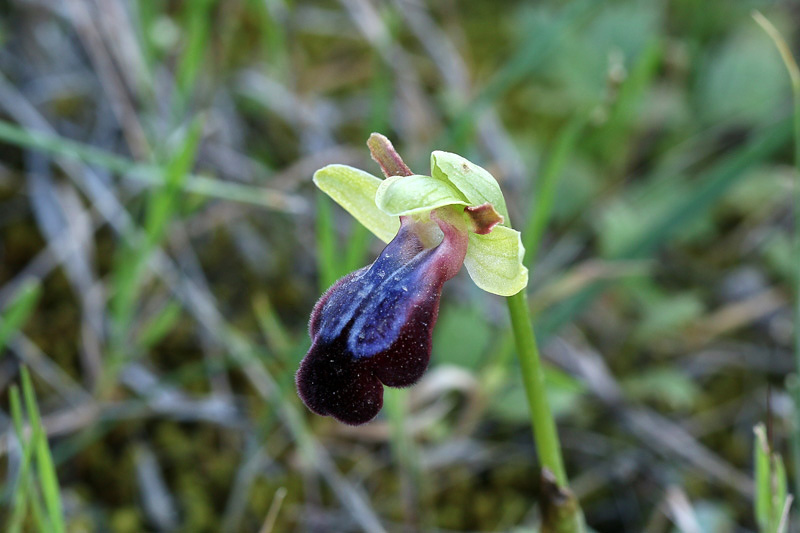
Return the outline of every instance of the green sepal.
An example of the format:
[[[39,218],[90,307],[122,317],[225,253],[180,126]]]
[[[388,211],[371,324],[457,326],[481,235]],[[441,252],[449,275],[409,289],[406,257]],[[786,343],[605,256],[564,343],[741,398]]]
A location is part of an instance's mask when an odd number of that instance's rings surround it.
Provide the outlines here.
[[[381,183],[375,197],[375,203],[384,213],[394,216],[400,216],[428,212],[440,207],[451,205],[468,205],[463,196],[451,185],[446,181],[427,176],[417,175],[410,176],[397,176],[389,177]]]
[[[508,212],[502,192],[495,178],[485,169],[456,154],[440,151],[434,151],[431,155],[431,171],[433,177],[451,183],[466,199],[470,205],[477,206],[488,202],[492,204],[497,212],[503,216],[502,226],[510,227]]]
[[[470,232],[468,249],[464,264],[470,276],[478,287],[488,292],[502,296],[512,296],[527,286],[528,278],[528,270],[523,264],[524,249],[519,232],[510,228],[498,225],[494,227],[490,233],[481,235]]]
[[[375,200],[376,194],[383,181],[375,176],[356,168],[339,164],[331,164],[315,172],[313,180],[317,187],[328,195],[381,240],[387,243],[391,241],[398,232],[400,226],[399,217],[389,215],[379,209]]]

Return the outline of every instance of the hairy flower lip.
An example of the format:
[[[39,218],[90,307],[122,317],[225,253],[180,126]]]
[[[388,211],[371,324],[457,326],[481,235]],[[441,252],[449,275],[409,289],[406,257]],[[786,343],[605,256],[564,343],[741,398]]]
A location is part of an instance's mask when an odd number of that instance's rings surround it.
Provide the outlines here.
[[[315,307],[308,326],[313,342],[296,375],[298,393],[309,409],[318,414],[331,416],[345,424],[358,425],[370,421],[381,410],[383,399],[383,386],[405,387],[413,384],[422,376],[430,361],[432,329],[437,318],[442,285],[459,271],[464,260],[468,241],[466,229],[457,225],[458,220],[444,211],[430,214],[443,233],[442,241],[433,248],[424,248],[416,232],[421,229],[410,217],[403,217],[400,230],[373,264],[343,277],[324,294]]]

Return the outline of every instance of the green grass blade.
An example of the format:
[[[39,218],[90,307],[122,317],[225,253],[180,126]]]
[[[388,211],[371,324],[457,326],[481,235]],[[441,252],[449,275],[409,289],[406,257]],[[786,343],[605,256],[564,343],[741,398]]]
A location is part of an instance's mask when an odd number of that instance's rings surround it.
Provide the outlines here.
[[[789,125],[785,120],[769,129],[729,157],[725,158],[709,171],[698,178],[693,194],[686,197],[685,201],[679,204],[675,208],[653,224],[641,237],[622,250],[615,259],[629,259],[643,257],[653,252],[676,233],[680,229],[686,226],[707,210],[744,175],[744,171],[762,160],[784,145],[790,134]]]
[[[129,326],[133,320],[138,294],[139,281],[143,275],[148,257],[143,246],[134,246],[128,242],[133,240],[133,236],[120,245],[117,255],[112,276],[111,327],[111,345],[117,345],[124,344],[124,338]],[[108,367],[114,367],[115,357],[111,357]]]
[[[9,122],[0,120],[0,140],[21,147],[40,151],[52,156],[59,156],[102,167],[128,179],[143,183],[149,186],[159,186],[164,174],[159,168],[152,165],[140,164],[112,153],[58,136],[40,132],[27,130]],[[183,186],[184,191],[204,196],[255,205],[275,210],[296,213],[303,212],[306,208],[305,202],[296,197],[262,187],[254,187],[190,174]]]
[[[659,219],[610,259],[636,259],[645,257],[659,248],[680,230],[710,209],[718,199],[745,175],[745,171],[771,155],[786,143],[791,133],[791,125],[788,120],[784,120],[754,135],[751,141],[698,177],[695,187],[696,193],[688,196],[663,217]],[[597,282],[551,309],[543,316],[539,324],[545,334],[556,331],[589,305],[610,284],[607,282]]]
[[[21,371],[23,397],[34,437],[32,444],[35,448],[36,463],[39,481],[43,496],[45,506],[49,520],[55,532],[60,533],[64,532],[63,513],[60,492],[57,476],[48,444],[46,433],[41,421],[31,379],[27,369],[23,367]]]
[[[178,208],[179,193],[195,160],[203,129],[203,119],[198,116],[191,124],[181,146],[168,163],[164,172],[163,186],[157,188],[152,191],[145,223],[145,229],[150,246],[155,246],[162,240],[169,222]]]
[[[424,506],[425,498],[423,498],[425,484],[422,470],[419,464],[419,452],[412,436],[409,432],[407,415],[408,395],[408,390],[387,387],[384,392],[384,406],[390,427],[392,453],[397,461],[398,476],[401,482],[400,488],[406,522],[409,527],[416,529],[425,529],[429,526]]]
[[[10,409],[14,429],[22,451],[22,460],[18,480],[11,486],[12,496],[12,504],[11,515],[8,522],[8,533],[20,533],[25,520],[30,479],[30,470],[33,453],[33,446],[24,437],[24,423],[20,398],[18,387],[14,385],[10,387],[9,398]]]
[[[622,84],[608,123],[613,129],[622,128],[629,123],[637,113],[638,108],[660,66],[663,52],[663,42],[658,38],[651,38],[640,53],[629,75]]]
[[[145,349],[152,347],[161,341],[174,327],[182,315],[182,305],[174,301],[170,301],[144,324],[141,329],[138,336],[138,343]]]
[[[32,482],[27,485],[28,498],[30,502],[31,514],[33,517],[33,521],[36,525],[36,531],[43,533],[57,533],[58,530],[48,521],[41,497],[36,487]]]
[[[761,532],[765,533],[769,531],[772,493],[770,478],[770,455],[766,437],[766,431],[763,424],[758,424],[754,429],[755,438],[754,451],[755,487],[756,491],[754,499],[754,506],[756,521]]]
[[[209,39],[209,24],[212,19],[211,14],[211,8],[216,4],[215,0],[195,0],[184,3],[184,10],[186,43],[178,65],[176,76],[176,92],[173,99],[173,115],[176,119],[183,113],[191,97]]]
[[[544,232],[550,220],[555,200],[555,196],[559,179],[562,175],[566,163],[586,122],[586,117],[578,115],[565,125],[559,133],[554,146],[547,159],[538,180],[529,213],[527,225],[522,233],[525,247],[525,253],[524,264],[531,270],[536,259]]]
[[[390,128],[392,101],[394,96],[393,73],[376,51],[373,58],[377,73],[372,79],[370,87],[370,112],[368,124],[363,136],[368,137],[373,132],[385,132]],[[361,224],[352,223],[345,251],[341,274],[346,274],[364,266],[367,261],[369,246],[372,241],[371,233]]]
[[[105,374],[98,385],[102,394],[108,393],[116,381],[116,377],[125,360],[131,357],[142,346],[129,346],[128,335],[135,316],[139,294],[151,256],[164,239],[168,225],[174,218],[179,206],[179,192],[194,161],[202,133],[202,119],[198,117],[190,125],[180,146],[166,163],[162,176],[161,186],[154,188],[148,200],[143,236],[138,234],[131,235],[120,248],[115,263],[113,275],[113,285],[111,347]]]
[[[640,105],[658,72],[663,52],[663,44],[660,38],[652,38],[640,53],[627,78],[622,82],[616,99],[611,107],[609,117],[605,124],[594,133],[593,140],[596,144],[598,154],[606,160],[611,162],[612,167],[616,169],[621,168],[624,163],[630,156],[630,147],[636,145],[631,139],[631,135],[635,134],[635,118],[640,112]]]
[[[352,224],[341,268],[342,275],[356,270],[364,266],[369,262],[367,256],[372,239],[372,234],[365,227],[357,223]]]
[[[458,150],[470,132],[480,112],[501,98],[507,91],[541,65],[559,45],[568,28],[581,23],[594,7],[601,6],[600,2],[581,0],[566,4],[554,23],[546,27],[545,31],[529,32],[530,37],[523,42],[509,59],[494,75],[454,120],[444,139],[440,139],[436,146],[452,146]]]
[[[139,40],[139,46],[146,64],[151,73],[155,64],[156,52],[156,48],[151,38],[151,32],[158,18],[157,4],[149,0],[137,0],[135,4],[134,12],[138,23],[137,28],[138,29],[137,36]]]
[[[287,361],[290,352],[292,348],[291,336],[287,329],[276,312],[274,307],[269,299],[265,294],[261,294],[254,299],[254,309],[261,331],[267,342],[269,347],[283,362]]]
[[[754,429],[755,440],[754,447],[755,490],[754,503],[755,518],[761,533],[779,533],[782,529],[785,514],[791,498],[788,493],[786,473],[783,461],[780,455],[772,451],[766,432],[764,424],[760,423]]]
[[[0,316],[0,352],[1,354],[8,342],[12,337],[27,321],[34,310],[37,303],[41,295],[41,283],[37,280],[27,280],[19,289]]]
[[[317,192],[316,224],[317,250],[319,273],[319,285],[321,293],[327,290],[340,276],[340,268],[336,248],[336,236],[331,201],[323,192]]]
[[[778,453],[773,453],[771,459],[773,489],[772,498],[772,502],[775,528],[777,532],[780,523],[782,514],[786,504],[788,495],[787,484],[787,480],[785,466],[782,458]]]
[[[259,11],[258,17],[261,25],[260,35],[265,55],[270,60],[266,67],[279,79],[285,80],[288,76],[291,64],[290,52],[288,45],[290,41],[287,37],[287,29],[281,16],[289,9],[283,0],[249,0],[253,7]]]
[[[24,437],[24,423],[21,404],[20,400],[19,389],[16,385],[11,385],[9,393],[9,400],[10,412],[12,416],[12,423],[23,453],[27,450],[26,444],[26,440]]]

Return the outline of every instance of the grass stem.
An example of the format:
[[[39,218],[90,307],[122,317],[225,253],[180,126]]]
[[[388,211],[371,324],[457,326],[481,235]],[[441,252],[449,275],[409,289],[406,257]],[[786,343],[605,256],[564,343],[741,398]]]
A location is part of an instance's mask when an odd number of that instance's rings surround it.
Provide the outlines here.
[[[794,264],[800,266],[800,70],[786,41],[772,23],[758,11],[754,11],[752,15],[754,19],[768,35],[774,43],[784,63],[790,78],[793,97],[793,108],[794,160],[797,171],[794,199],[795,240],[793,254],[795,259]],[[787,386],[794,399],[795,408],[794,431],[792,437],[794,459],[795,491],[800,494],[800,388],[797,376],[800,376],[800,268],[796,268],[792,281],[794,286],[794,336],[795,376],[790,378],[787,382]]]

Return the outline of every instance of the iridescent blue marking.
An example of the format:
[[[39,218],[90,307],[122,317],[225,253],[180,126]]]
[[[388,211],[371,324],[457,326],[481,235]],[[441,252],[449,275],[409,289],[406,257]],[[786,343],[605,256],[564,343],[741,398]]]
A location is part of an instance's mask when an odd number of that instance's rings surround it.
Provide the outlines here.
[[[406,281],[406,286],[410,285],[414,268],[429,252],[422,252],[422,246],[418,238],[405,227],[401,227],[396,237],[387,246],[379,257],[370,267],[363,269],[337,287],[320,311],[319,337],[323,340],[329,342],[340,336],[348,325],[360,316],[364,316],[368,309],[374,308],[376,302],[391,295],[392,291],[383,294],[396,278]],[[355,357],[364,357],[374,355],[377,351],[359,349]],[[355,339],[350,345],[359,344]],[[363,323],[369,318],[364,318],[359,322]],[[358,333],[350,336],[357,339]]]

